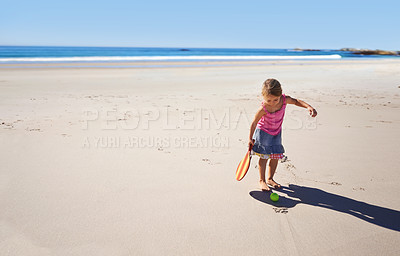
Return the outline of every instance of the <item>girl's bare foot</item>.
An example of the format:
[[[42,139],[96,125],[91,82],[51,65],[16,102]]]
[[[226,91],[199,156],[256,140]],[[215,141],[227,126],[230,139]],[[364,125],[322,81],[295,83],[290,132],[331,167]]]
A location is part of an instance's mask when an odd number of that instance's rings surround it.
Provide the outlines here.
[[[268,187],[268,186],[266,182],[264,180],[260,180],[259,182],[261,190],[263,191],[267,191],[268,192],[272,190]]]
[[[272,179],[268,179],[267,182],[267,184],[271,186],[276,189],[280,189],[281,187],[281,185],[277,183]]]

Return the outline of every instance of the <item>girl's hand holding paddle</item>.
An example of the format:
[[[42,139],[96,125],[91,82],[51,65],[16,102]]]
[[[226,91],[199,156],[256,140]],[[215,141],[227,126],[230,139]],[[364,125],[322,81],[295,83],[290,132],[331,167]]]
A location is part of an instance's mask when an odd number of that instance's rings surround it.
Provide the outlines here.
[[[254,141],[254,139],[250,139],[248,145],[249,148],[254,146],[255,139]]]

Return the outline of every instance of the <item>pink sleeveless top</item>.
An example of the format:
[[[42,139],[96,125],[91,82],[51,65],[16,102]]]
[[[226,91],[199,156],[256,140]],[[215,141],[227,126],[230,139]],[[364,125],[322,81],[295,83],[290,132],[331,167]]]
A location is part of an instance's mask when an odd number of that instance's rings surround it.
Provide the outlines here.
[[[281,132],[282,125],[285,112],[286,104],[286,98],[285,94],[282,94],[283,100],[283,104],[281,108],[275,112],[273,113],[268,112],[264,105],[264,102],[262,102],[262,106],[266,114],[262,116],[262,117],[257,124],[257,127],[271,135],[275,136]]]

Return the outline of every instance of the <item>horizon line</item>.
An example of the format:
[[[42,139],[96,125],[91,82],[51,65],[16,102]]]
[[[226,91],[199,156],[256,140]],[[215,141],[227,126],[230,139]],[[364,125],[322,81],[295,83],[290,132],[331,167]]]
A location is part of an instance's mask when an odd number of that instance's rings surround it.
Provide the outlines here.
[[[344,49],[349,48],[347,49],[368,50],[384,50],[386,49],[378,48],[375,49],[371,48],[362,48],[352,47],[330,48],[305,48],[299,47],[279,48],[273,47],[269,48],[253,47],[191,47],[169,46],[102,46],[74,45],[16,45],[0,44],[0,47],[82,47],[105,48],[161,48],[184,49],[289,49],[312,50],[337,50]],[[388,51],[398,51],[396,50],[385,50]]]

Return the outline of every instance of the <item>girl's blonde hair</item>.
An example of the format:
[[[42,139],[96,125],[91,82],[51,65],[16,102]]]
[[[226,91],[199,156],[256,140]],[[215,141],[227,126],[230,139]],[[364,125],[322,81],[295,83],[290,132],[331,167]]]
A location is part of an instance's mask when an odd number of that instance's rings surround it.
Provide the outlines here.
[[[268,79],[263,83],[262,90],[262,95],[265,96],[272,95],[277,96],[281,96],[282,94],[282,90],[281,85],[278,80],[274,79],[270,78],[272,79]]]

